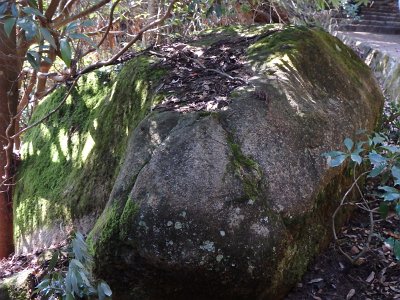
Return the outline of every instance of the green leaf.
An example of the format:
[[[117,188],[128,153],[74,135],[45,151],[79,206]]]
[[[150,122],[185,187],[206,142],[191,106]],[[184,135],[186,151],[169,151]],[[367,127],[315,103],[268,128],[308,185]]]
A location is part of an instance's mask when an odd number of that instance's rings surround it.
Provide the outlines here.
[[[322,154],[322,156],[327,157],[335,157],[341,155],[345,155],[347,154],[341,151],[330,151],[332,152],[327,152]]]
[[[62,59],[69,68],[71,64],[72,55],[72,51],[69,43],[67,39],[64,38],[60,40],[60,47],[61,57]]]
[[[111,289],[107,283],[103,281],[100,285],[105,295],[109,297],[113,294],[112,293]]]
[[[382,172],[385,168],[385,165],[378,165],[377,167],[376,165],[368,175],[368,177],[375,177],[382,173]]]
[[[376,132],[372,140],[372,144],[376,145],[380,144],[384,144],[382,143],[385,142],[386,139],[385,136],[381,135],[377,133]]]
[[[385,243],[387,243],[393,250],[393,252],[397,260],[400,260],[400,241],[397,240],[391,237],[387,239],[386,238]]]
[[[39,53],[38,53],[34,51],[28,51],[27,54],[27,59],[28,61],[35,70],[39,70],[40,64],[40,58]]]
[[[378,210],[382,218],[386,218],[389,212],[389,207],[386,202],[381,202],[379,206],[379,209]]]
[[[49,263],[48,269],[51,270],[53,270],[56,265],[58,261],[59,256],[59,252],[57,249],[53,254],[51,259]]]
[[[400,168],[396,166],[393,166],[391,170],[392,174],[392,175],[395,179],[395,180],[394,184],[396,185],[400,185]]]
[[[102,288],[100,282],[97,287],[97,295],[99,300],[105,300],[106,298],[106,296]]]
[[[351,160],[355,162],[359,165],[362,163],[362,157],[360,155],[352,153],[350,157],[351,157]]]
[[[17,7],[15,3],[12,3],[11,8],[11,12],[13,16],[17,18],[18,16],[18,11]]]
[[[70,292],[66,294],[66,298],[64,299],[69,300],[75,300],[75,298],[72,293],[70,293]]]
[[[38,9],[31,7],[25,7],[21,9],[24,10],[22,11],[28,15],[32,15],[39,16],[45,18],[45,17]]]
[[[387,150],[391,152],[392,153],[396,153],[400,152],[400,147],[392,145],[385,145],[387,146],[382,146],[382,148]]]
[[[398,202],[395,207],[396,212],[400,217],[400,205]]]
[[[38,5],[36,0],[28,0],[29,7],[30,6],[36,8],[38,8]]]
[[[354,145],[354,143],[350,138],[346,138],[344,141],[344,143],[346,147],[349,151],[351,151]]]
[[[385,192],[383,195],[384,201],[393,201],[399,199],[400,199],[400,191],[395,188],[388,186],[383,186],[379,187],[380,190],[384,190]]]
[[[369,155],[368,156],[371,162],[374,166],[378,165],[382,165],[382,164],[386,165],[386,158],[380,155],[381,154],[373,153],[369,153]]]
[[[33,21],[28,18],[19,18],[17,22],[18,26],[19,26],[24,30],[25,34],[26,37],[28,41],[32,40],[36,35],[37,33],[37,25]]]
[[[74,21],[70,23],[65,27],[65,33],[71,32],[72,31],[78,28],[79,26],[79,21]]]
[[[17,18],[15,18],[11,17],[13,18],[8,18],[4,23],[4,30],[7,36],[10,37],[11,32],[14,27],[17,20]]]
[[[8,2],[3,2],[1,3],[0,4],[0,17],[4,15],[6,11],[8,6]]]
[[[42,290],[50,285],[50,279],[46,278],[47,279],[42,280],[36,287],[37,290]]]
[[[331,167],[336,167],[341,165],[345,160],[348,156],[347,154],[343,155],[340,155],[330,159],[329,161],[328,159],[328,165]]]
[[[40,27],[40,31],[44,39],[55,49],[57,49],[56,43],[52,35],[48,29],[44,27]]]

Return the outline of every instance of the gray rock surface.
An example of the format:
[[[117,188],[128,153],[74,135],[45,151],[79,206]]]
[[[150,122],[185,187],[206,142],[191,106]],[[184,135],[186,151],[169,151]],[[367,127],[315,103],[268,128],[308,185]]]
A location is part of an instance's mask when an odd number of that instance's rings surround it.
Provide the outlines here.
[[[247,50],[247,67],[253,74],[249,84],[236,89],[230,96],[230,105],[221,111],[180,113],[175,111],[153,112],[139,124],[131,136],[123,165],[106,208],[91,234],[95,252],[97,273],[111,282],[117,299],[279,299],[299,280],[311,259],[330,241],[330,217],[344,190],[351,180],[344,175],[344,168],[328,169],[321,153],[340,148],[345,137],[353,137],[357,129],[373,130],[378,121],[383,101],[379,88],[369,70],[352,51],[336,39],[321,31],[302,28],[290,28],[259,40]]]

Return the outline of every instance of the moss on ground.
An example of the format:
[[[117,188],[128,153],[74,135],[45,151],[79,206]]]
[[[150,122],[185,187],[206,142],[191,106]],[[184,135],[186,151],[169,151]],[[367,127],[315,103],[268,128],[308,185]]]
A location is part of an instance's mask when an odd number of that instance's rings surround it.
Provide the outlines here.
[[[156,67],[157,62],[146,56],[141,56],[125,64],[118,76],[116,71],[109,69],[92,73],[80,79],[77,86],[71,93],[66,103],[44,123],[29,131],[24,136],[24,146],[22,151],[23,163],[18,175],[18,182],[14,196],[14,232],[17,239],[39,227],[51,224],[59,218],[67,222],[85,215],[101,212],[105,206],[115,178],[118,173],[126,147],[128,135],[149,112],[152,105],[161,99],[153,97],[153,93],[166,70]],[[36,109],[31,122],[40,119],[57,106],[66,93],[66,88],[59,88],[42,102]]]

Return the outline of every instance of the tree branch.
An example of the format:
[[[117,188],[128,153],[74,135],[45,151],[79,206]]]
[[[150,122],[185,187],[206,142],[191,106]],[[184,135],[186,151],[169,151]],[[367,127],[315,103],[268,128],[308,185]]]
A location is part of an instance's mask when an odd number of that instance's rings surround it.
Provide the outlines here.
[[[63,20],[58,21],[53,23],[54,28],[59,28],[74,21],[78,19],[86,16],[96,11],[111,1],[112,0],[103,0],[101,1],[100,1],[96,4],[83,11]]]
[[[109,22],[105,32],[102,38],[97,45],[97,48],[99,48],[103,43],[106,39],[108,34],[109,34],[112,24],[113,26],[114,16],[114,12],[116,7],[119,3],[122,0],[116,0],[114,4],[112,6],[109,17]],[[94,48],[92,48],[88,50],[81,56],[83,57],[97,49]]]
[[[45,13],[45,16],[47,20],[51,20],[55,13],[59,4],[60,0],[51,0],[50,4]]]
[[[137,41],[142,37],[143,33],[154,27],[155,27],[163,23],[171,14],[175,3],[179,2],[179,0],[172,0],[165,14],[159,19],[154,21],[142,28],[130,42],[116,54],[109,59],[105,61],[101,61],[87,67],[78,73],[78,75],[82,75],[102,67],[105,66],[111,65],[119,58]]]

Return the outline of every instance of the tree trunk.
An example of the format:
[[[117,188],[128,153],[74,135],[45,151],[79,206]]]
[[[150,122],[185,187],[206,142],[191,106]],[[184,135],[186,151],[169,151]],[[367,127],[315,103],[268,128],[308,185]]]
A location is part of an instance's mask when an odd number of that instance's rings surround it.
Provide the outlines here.
[[[14,173],[13,162],[13,141],[7,137],[14,135],[15,126],[13,117],[16,113],[18,102],[18,78],[21,68],[20,60],[17,55],[15,30],[12,31],[10,37],[6,36],[2,25],[0,23],[0,118],[0,259],[7,256],[13,252],[14,248],[13,242],[12,201],[12,182]]]

